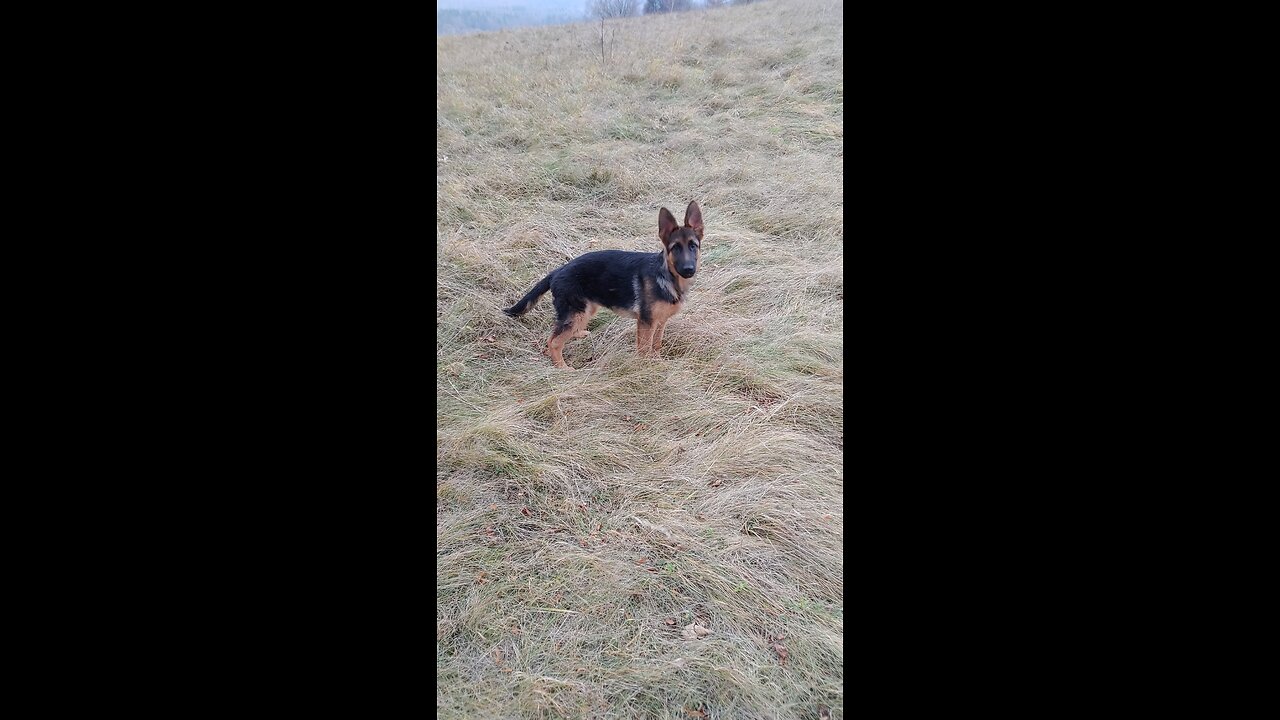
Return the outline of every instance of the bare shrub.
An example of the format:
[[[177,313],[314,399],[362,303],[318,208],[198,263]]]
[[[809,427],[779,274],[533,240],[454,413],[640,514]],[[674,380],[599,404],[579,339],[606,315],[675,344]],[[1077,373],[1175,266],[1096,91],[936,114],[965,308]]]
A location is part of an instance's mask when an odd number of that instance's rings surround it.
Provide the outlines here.
[[[692,8],[691,0],[646,0],[644,10],[645,14],[665,13],[669,12],[686,11]]]
[[[590,17],[599,18],[627,17],[637,15],[639,7],[639,0],[591,0],[588,5],[588,13]]]

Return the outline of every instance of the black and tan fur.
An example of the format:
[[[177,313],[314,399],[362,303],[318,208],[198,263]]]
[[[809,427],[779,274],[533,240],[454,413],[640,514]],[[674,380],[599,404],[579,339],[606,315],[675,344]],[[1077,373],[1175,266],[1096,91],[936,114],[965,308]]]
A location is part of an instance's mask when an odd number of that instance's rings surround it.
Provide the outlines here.
[[[563,348],[567,341],[588,336],[585,327],[601,306],[637,320],[636,343],[639,354],[657,353],[661,349],[664,330],[669,319],[682,309],[698,266],[704,229],[700,208],[695,201],[689,204],[682,227],[664,206],[659,213],[658,234],[663,246],[659,254],[610,250],[587,253],[554,270],[528,292],[518,303],[502,311],[513,317],[524,315],[543,293],[552,291],[557,318],[546,352],[558,367],[572,369],[563,360]]]

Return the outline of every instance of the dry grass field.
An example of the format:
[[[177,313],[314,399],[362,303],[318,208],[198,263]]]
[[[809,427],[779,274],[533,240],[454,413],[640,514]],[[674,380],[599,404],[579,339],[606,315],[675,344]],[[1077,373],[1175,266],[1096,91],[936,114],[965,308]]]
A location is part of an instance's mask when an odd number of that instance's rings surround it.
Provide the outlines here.
[[[767,0],[758,4],[609,21],[602,60],[598,22],[437,38],[437,709],[446,718],[845,718],[843,687],[843,11],[840,3],[820,0]],[[549,293],[520,320],[500,313],[552,269],[598,248],[658,252],[657,210],[664,205],[678,216],[696,198],[706,222],[702,264],[684,311],[669,322],[660,358],[637,357],[634,320],[601,310],[588,338],[568,344],[564,357],[578,372],[555,369],[543,353],[554,320]]]

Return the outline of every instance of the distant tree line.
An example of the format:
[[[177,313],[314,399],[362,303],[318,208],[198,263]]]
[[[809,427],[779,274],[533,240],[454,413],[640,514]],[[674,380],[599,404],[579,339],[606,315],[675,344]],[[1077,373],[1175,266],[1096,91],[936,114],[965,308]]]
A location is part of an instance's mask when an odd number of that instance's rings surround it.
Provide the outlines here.
[[[605,0],[589,0],[588,5],[588,15],[595,18],[627,17],[637,15],[642,8],[644,14],[651,14],[692,10],[695,5],[694,0],[642,0]],[[755,0],[702,0],[701,4],[707,7],[717,7],[730,4],[747,4]]]
[[[691,9],[692,5],[691,0],[646,0],[644,7],[645,14],[650,14],[668,12],[685,11]]]

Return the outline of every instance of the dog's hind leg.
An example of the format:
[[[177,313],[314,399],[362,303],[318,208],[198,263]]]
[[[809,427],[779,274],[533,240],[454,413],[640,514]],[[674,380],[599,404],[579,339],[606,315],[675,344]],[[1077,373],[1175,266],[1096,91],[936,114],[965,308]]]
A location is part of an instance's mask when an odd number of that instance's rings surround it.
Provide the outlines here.
[[[563,350],[566,343],[575,336],[586,324],[586,313],[578,312],[569,315],[558,321],[554,333],[549,341],[547,354],[551,357],[556,367],[574,370],[566,364],[563,357]]]
[[[579,339],[587,337],[591,334],[590,331],[584,330],[586,326],[599,310],[600,306],[595,304],[589,304],[585,314],[585,318],[582,322],[581,329],[574,333],[571,339]]]

